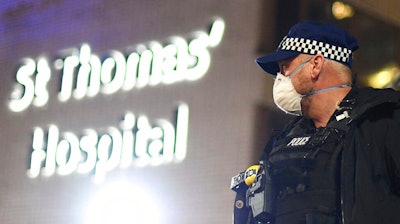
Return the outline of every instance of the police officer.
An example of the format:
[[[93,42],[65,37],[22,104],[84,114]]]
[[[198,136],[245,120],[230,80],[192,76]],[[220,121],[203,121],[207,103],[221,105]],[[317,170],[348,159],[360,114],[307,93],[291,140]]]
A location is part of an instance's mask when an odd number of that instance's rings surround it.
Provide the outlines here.
[[[389,224],[400,223],[400,93],[390,89],[356,88],[352,83],[352,54],[358,47],[357,40],[345,31],[331,24],[306,21],[294,25],[283,39],[275,52],[257,59],[257,64],[266,72],[274,76],[273,95],[275,104],[283,111],[297,117],[279,134],[271,138],[263,152],[256,177],[253,183],[239,184],[232,187],[237,193],[235,204],[234,222],[238,224],[252,223],[299,224]]]

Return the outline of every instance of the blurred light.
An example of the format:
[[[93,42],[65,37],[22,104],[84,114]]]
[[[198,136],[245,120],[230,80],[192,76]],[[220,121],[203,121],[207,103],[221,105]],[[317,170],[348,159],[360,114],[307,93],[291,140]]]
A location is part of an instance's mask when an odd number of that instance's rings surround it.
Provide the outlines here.
[[[105,187],[105,188],[96,193],[90,202],[89,205],[86,216],[85,224],[160,224],[160,210],[156,203],[150,195],[142,189],[138,188],[138,187],[126,182],[117,182]]]
[[[354,15],[354,11],[352,7],[350,5],[344,4],[345,3],[339,1],[335,1],[332,5],[332,13],[335,18],[339,20],[352,17]]]
[[[394,64],[390,64],[375,73],[371,74],[367,76],[367,85],[376,88],[380,88],[389,86],[390,83],[399,75],[399,71],[400,71],[398,66]]]
[[[375,87],[382,87],[386,85],[391,82],[392,78],[391,74],[389,71],[383,70],[373,75],[369,80],[369,82],[370,86]]]

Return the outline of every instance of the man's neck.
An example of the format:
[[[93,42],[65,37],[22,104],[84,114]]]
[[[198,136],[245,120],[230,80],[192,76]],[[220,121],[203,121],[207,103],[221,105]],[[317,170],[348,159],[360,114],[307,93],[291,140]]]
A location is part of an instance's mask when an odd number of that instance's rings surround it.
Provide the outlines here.
[[[303,99],[304,103],[303,102],[305,112],[304,115],[312,119],[316,128],[321,127],[325,127],[328,123],[334,113],[336,109],[338,104],[342,101],[351,89],[352,88],[341,88],[321,93],[310,96]]]

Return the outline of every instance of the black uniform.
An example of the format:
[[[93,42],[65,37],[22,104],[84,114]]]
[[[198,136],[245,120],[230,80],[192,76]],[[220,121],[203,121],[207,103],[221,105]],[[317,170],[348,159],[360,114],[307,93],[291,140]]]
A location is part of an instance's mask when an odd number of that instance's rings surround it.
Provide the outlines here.
[[[326,127],[322,128],[315,128],[313,122],[306,118],[300,118],[288,125],[286,129],[278,136],[271,139],[265,149],[261,160],[265,167],[266,174],[270,179],[271,185],[263,185],[271,188],[268,193],[272,203],[271,216],[271,223],[282,224],[377,224],[400,223],[400,93],[389,89],[381,90],[366,88],[361,89],[353,88],[341,103]],[[235,224],[256,223],[251,213],[251,205],[247,202],[250,207],[235,208]],[[247,201],[254,196],[254,192],[241,189],[237,197]],[[268,223],[265,219],[259,223]]]

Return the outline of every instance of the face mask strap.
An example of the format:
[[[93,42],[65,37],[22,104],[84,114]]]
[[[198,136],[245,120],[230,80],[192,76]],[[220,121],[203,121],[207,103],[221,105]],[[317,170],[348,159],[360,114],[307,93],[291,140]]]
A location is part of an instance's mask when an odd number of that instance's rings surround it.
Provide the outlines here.
[[[314,91],[312,91],[306,94],[302,95],[301,94],[301,98],[302,98],[312,95],[319,93],[320,93],[336,89],[341,88],[343,88],[351,86],[351,84],[344,84],[342,85],[334,86],[327,88]]]
[[[299,70],[307,63],[311,60],[311,58],[307,60],[298,65],[293,71],[289,73],[288,77],[292,78],[293,75]]]

